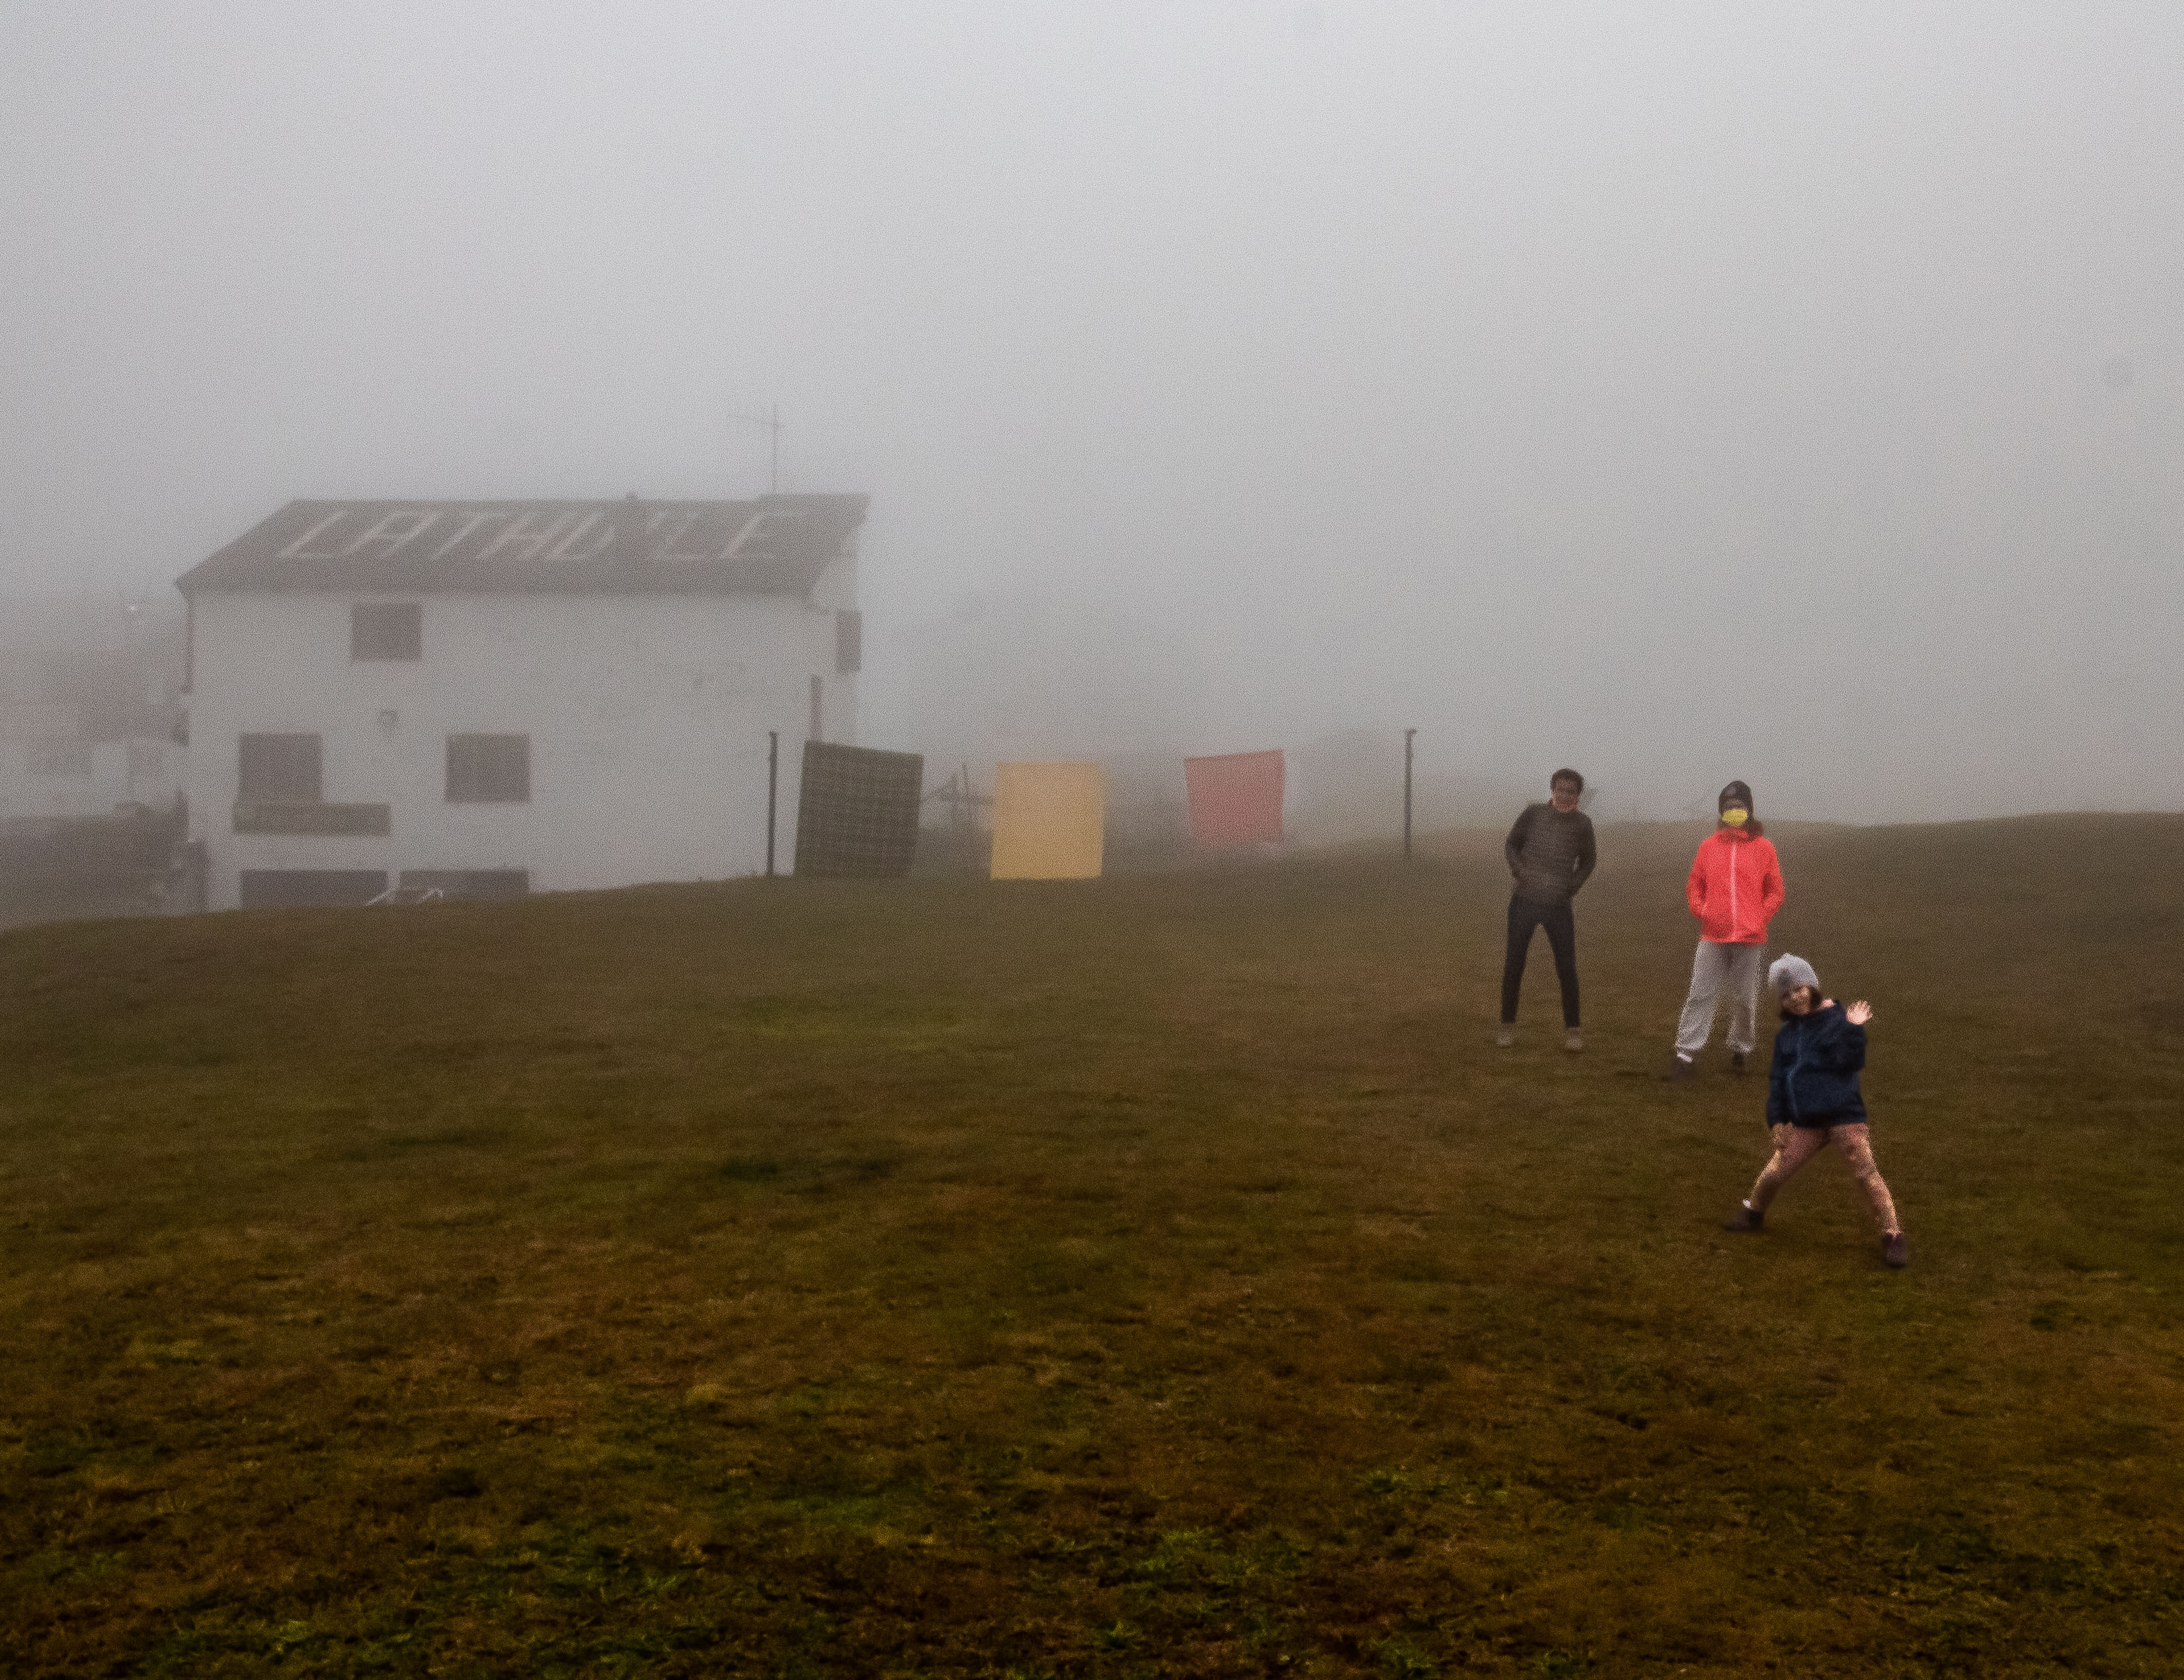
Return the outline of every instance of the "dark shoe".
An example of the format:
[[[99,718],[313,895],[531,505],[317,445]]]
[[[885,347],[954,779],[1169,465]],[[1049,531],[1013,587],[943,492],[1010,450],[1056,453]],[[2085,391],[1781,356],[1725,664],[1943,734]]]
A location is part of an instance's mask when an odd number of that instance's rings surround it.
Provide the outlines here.
[[[1665,1082],[1676,1082],[1689,1079],[1695,1074],[1695,1065],[1692,1060],[1678,1054],[1673,1056],[1668,1068],[1661,1076]]]
[[[1736,1051],[1732,1053],[1730,1064],[1732,1073],[1741,1076],[1747,1071],[1747,1052]]]
[[[1747,1204],[1741,1204],[1737,1212],[1721,1227],[1726,1231],[1758,1235],[1763,1229],[1763,1210],[1754,1209]]]
[[[1903,1232],[1886,1234],[1882,1238],[1882,1256],[1885,1265],[1892,1269],[1902,1269],[1908,1264],[1908,1241]]]

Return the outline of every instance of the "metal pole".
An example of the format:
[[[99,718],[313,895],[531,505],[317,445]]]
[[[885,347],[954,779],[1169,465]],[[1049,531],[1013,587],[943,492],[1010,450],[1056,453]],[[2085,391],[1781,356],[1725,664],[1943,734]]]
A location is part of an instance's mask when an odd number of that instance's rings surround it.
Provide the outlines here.
[[[768,495],[779,494],[779,442],[783,426],[777,401],[766,411],[753,413],[737,411],[732,416],[734,420],[766,428],[770,431],[770,461]]]
[[[133,691],[131,709],[142,706],[144,687],[137,658],[136,631],[141,604],[124,597],[122,602],[128,675]],[[125,743],[125,798],[133,804],[135,797],[135,751],[133,744]]]
[[[776,827],[779,732],[769,730],[768,780],[768,809],[766,875],[771,879],[776,873]]]
[[[1412,776],[1413,738],[1418,731],[1414,728],[1407,728],[1403,731],[1405,752],[1404,768],[1403,837],[1403,857],[1407,860],[1412,855]]]

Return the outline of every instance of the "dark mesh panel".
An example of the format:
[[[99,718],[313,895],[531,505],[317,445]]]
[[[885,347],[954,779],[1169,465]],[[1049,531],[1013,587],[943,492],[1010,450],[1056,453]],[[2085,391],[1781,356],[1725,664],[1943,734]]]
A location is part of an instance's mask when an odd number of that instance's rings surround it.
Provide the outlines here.
[[[807,741],[805,746],[795,860],[796,874],[823,876],[889,877],[907,875],[915,855],[922,781],[922,756]]]

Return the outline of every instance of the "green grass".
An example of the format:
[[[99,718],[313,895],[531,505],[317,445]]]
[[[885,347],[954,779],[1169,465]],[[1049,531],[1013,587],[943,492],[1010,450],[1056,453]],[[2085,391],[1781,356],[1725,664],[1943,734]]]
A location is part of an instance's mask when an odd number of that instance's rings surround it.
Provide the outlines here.
[[[13,1674],[281,1675],[2159,1674],[2184,1633],[2184,1234],[2182,819],[2113,817],[1779,834],[1792,895],[1775,936],[1878,1011],[1866,1090],[1914,1265],[1884,1271],[1862,1201],[1829,1155],[1785,1193],[1759,1241],[1715,1229],[1763,1159],[1759,1079],[1658,1082],[1694,937],[1680,888],[1695,829],[1611,827],[1579,915],[1591,1049],[1563,1054],[1542,943],[1514,1052],[1490,1046],[1504,886],[1496,836],[1452,836],[1411,866],[1369,855],[1077,884],[745,882],[387,912],[296,912],[17,929],[0,949],[0,1670]]]

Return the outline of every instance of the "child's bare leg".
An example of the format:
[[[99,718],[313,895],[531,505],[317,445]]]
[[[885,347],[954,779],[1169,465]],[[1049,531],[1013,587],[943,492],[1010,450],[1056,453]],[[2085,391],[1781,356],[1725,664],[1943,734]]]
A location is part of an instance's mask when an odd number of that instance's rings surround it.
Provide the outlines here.
[[[1844,1160],[1869,1200],[1884,1236],[1900,1234],[1901,1227],[1889,1189],[1878,1170],[1870,1146],[1869,1129],[1864,1123],[1831,1128]]]
[[[1760,1174],[1747,1201],[1749,1206],[1763,1214],[1781,1187],[1827,1143],[1828,1132],[1816,1129],[1780,1125],[1774,1128],[1777,1147],[1774,1155]]]
[[[1773,1147],[1773,1152],[1762,1171],[1761,1182],[1765,1182],[1772,1174],[1780,1183],[1782,1151],[1793,1129],[1786,1123],[1769,1126],[1769,1134]],[[1758,1205],[1748,1196],[1745,1205]],[[1752,1194],[1758,1194],[1758,1184],[1756,1181]]]

